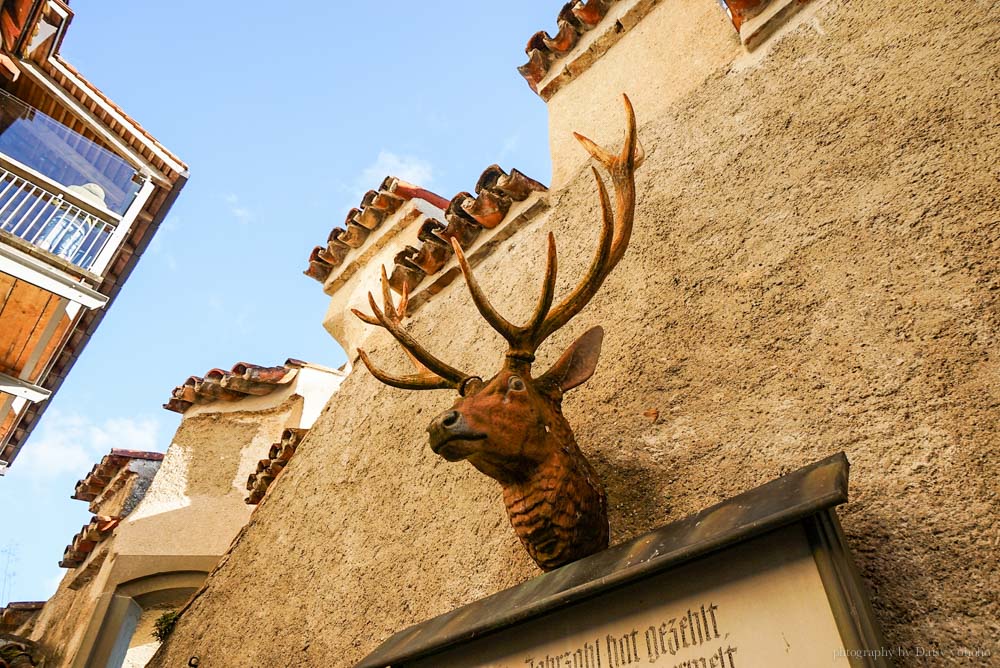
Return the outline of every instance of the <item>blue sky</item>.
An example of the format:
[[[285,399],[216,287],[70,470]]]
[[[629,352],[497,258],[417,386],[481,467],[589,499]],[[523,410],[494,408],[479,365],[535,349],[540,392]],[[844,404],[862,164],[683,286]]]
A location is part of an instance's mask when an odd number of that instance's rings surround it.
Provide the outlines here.
[[[64,573],[57,565],[66,544],[89,518],[86,503],[69,499],[75,483],[112,447],[165,451],[180,417],[161,408],[172,388],[190,375],[242,361],[276,365],[289,356],[338,367],[346,357],[320,324],[328,301],[319,284],[302,275],[308,253],[389,172],[448,196],[473,187],[481,171],[494,161],[548,183],[550,173],[546,109],[517,72],[528,36],[540,29],[552,31],[562,0],[479,3],[451,1],[352,3],[309,2],[284,8],[274,3],[217,1],[138,2],[119,0],[73,0],[75,18],[61,53],[191,167],[190,181],[153,242],[6,477],[0,479],[0,505],[4,510],[0,555],[0,602],[47,599]],[[16,562],[6,569],[6,548],[17,550]]]

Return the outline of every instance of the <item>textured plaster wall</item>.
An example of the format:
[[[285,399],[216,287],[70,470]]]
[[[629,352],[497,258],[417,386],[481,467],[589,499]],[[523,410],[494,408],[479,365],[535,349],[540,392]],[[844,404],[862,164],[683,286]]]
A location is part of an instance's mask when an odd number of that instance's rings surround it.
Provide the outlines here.
[[[289,423],[299,424],[303,406],[303,397],[291,393],[282,402],[254,411],[203,412],[183,420],[148,491],[134,510],[96,550],[109,552],[94,579],[74,591],[68,587],[79,569],[68,572],[54,595],[44,607],[32,635],[50,654],[53,666],[83,665],[107,607],[107,598],[123,583],[161,572],[209,570],[228,547],[253,510],[244,503],[246,478]],[[150,656],[156,647],[146,647],[147,651]]]
[[[951,651],[963,647],[1000,652],[998,541],[1000,221],[997,153],[999,11],[987,3],[831,0],[756,60],[712,67],[662,114],[639,114],[649,159],[638,178],[638,213],[631,249],[589,308],[542,349],[539,371],[588,326],[602,322],[608,331],[596,376],[564,401],[565,413],[608,488],[614,542],[693,512],[841,449],[853,461],[851,502],[842,509],[843,523],[890,645]],[[350,666],[393,632],[536,575],[509,527],[497,485],[463,464],[448,464],[430,453],[423,428],[453,400],[447,393],[406,393],[381,386],[362,370],[355,371],[335,395],[223,567],[214,574],[151,665],[179,666],[196,654],[204,665]],[[597,206],[589,174],[579,170],[564,191],[553,193],[551,215],[523,231],[478,270],[497,307],[514,317],[526,315],[537,294],[544,233],[553,230],[559,242],[561,290],[582,273],[595,241]],[[498,365],[501,350],[458,282],[416,313],[411,330],[456,365],[486,372]],[[384,335],[370,338],[371,355],[390,368],[405,368],[404,358]],[[968,661],[940,656],[934,665],[968,665]],[[510,269],[534,267],[521,277]]]
[[[564,85],[548,102],[550,148],[553,164],[552,189],[563,187],[586,165],[589,157],[571,134],[578,131],[603,145],[614,145],[621,140],[622,113],[619,95],[627,91],[641,118],[648,120],[670,114],[673,106],[703,84],[707,78],[728,67],[744,53],[731,22],[716,2],[701,0],[619,0],[612,11],[630,24],[640,20],[623,34],[618,42],[569,83]],[[586,36],[595,40],[616,27],[600,25]],[[554,65],[549,74],[560,72],[564,63],[574,62],[575,52]],[[583,55],[582,61],[594,57]]]
[[[78,590],[69,589],[69,584],[75,574],[69,571],[63,578],[56,592],[46,603],[29,638],[38,642],[46,654],[47,660],[46,665],[59,666],[69,665],[87,630],[88,622],[97,606],[102,586],[106,583],[106,577],[97,577]]]
[[[243,502],[246,496],[245,481],[259,459],[265,456],[270,445],[279,439],[291,413],[300,408],[301,397],[294,396],[271,410],[249,412],[209,413],[183,419],[161,468],[145,498],[116,532],[115,553],[134,555],[222,555],[253,509]]]

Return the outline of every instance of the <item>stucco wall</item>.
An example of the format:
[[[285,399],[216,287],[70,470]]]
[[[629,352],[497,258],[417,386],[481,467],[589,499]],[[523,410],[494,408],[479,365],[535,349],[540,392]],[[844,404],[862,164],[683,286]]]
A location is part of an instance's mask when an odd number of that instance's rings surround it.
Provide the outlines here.
[[[302,398],[294,395],[273,409],[248,412],[207,413],[185,418],[179,427],[158,474],[144,499],[116,532],[115,553],[132,555],[221,555],[254,509],[243,502],[246,496],[245,482],[258,460],[266,454],[270,445],[279,439],[293,412],[300,409]]]
[[[271,405],[244,412],[224,403],[227,412],[200,412],[183,420],[150,487],[133,512],[96,549],[94,554],[107,553],[93,579],[74,590],[68,587],[81,570],[71,570],[44,608],[32,634],[52,656],[52,666],[83,665],[90,647],[95,641],[112,594],[123,583],[159,573],[175,571],[209,571],[253,512],[244,502],[246,478],[288,424],[299,425],[304,401],[298,394],[290,394],[279,402],[272,398]]]
[[[996,80],[1000,11],[986,3],[832,0],[756,60],[712,67],[663,113],[639,113],[648,160],[638,177],[638,212],[631,249],[589,308],[541,349],[539,371],[588,326],[602,322],[608,332],[596,376],[568,395],[563,408],[579,440],[607,484],[614,542],[703,508],[833,452],[845,449],[852,462],[852,502],[842,509],[843,523],[890,645],[929,649],[988,648],[997,656],[1000,610],[996,553],[1000,406],[998,348],[1000,243]],[[151,665],[179,666],[196,654],[204,665],[349,666],[401,628],[522,581],[537,573],[509,528],[497,485],[463,464],[448,464],[429,452],[423,427],[453,400],[444,392],[407,393],[381,386],[361,369],[335,395],[223,567],[214,574]],[[554,231],[559,242],[561,290],[584,271],[596,237],[597,206],[590,174],[577,170],[564,191],[552,193],[552,210],[479,267],[478,276],[499,308],[514,318],[526,315],[538,292],[544,233]],[[501,343],[478,318],[461,282],[433,298],[412,320],[413,333],[456,365],[485,372],[500,365]],[[380,333],[367,342],[374,359],[405,369],[403,355]],[[941,656],[934,665],[969,664]]]
[[[676,103],[703,85],[704,81],[738,61],[744,51],[729,19],[716,2],[701,0],[618,0],[611,11],[630,27],[615,45],[605,52],[569,83],[562,86],[548,101],[550,150],[553,164],[552,189],[563,187],[584,167],[589,157],[571,134],[578,131],[603,145],[614,145],[621,140],[622,113],[619,95],[627,91],[640,116],[647,120],[669,114]],[[616,29],[610,19],[583,37],[588,41],[599,41]],[[568,63],[576,62],[575,51],[567,57],[556,61],[550,71],[550,77],[556,77]],[[581,55],[580,60],[585,61],[595,56]]]
[[[60,666],[68,665],[80,644],[87,629],[88,622],[97,605],[103,579],[96,578],[79,590],[70,589],[69,584],[74,576],[74,572],[67,572],[54,595],[48,600],[39,617],[30,637],[39,643],[46,655],[47,665]]]

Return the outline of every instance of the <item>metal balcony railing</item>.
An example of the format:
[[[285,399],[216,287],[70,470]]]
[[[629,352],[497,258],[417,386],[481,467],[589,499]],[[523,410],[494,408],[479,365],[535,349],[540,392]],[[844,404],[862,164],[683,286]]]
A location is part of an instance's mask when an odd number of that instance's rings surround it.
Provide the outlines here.
[[[116,225],[71,202],[64,196],[0,167],[0,229],[22,239],[42,250],[53,254],[85,270],[89,270],[109,240]]]

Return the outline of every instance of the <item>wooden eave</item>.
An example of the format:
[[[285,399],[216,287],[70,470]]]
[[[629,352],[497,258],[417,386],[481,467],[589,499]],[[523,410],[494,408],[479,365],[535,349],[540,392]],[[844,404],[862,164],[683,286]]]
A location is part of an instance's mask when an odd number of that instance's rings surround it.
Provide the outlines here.
[[[155,187],[131,228],[118,253],[95,288],[110,299],[105,309],[83,310],[74,325],[67,323],[38,363],[37,384],[54,393],[61,384],[141,255],[187,179],[187,165],[159,142],[144,128],[60,56],[56,51],[34,60],[18,60],[23,75],[15,82],[7,82],[5,87],[26,102],[88,139],[115,153],[152,178]],[[0,461],[12,462],[49,402],[39,403],[30,403],[15,415],[12,408],[0,417]],[[29,340],[44,319],[47,306],[41,306],[33,315],[25,313],[20,321],[21,337],[11,343],[12,351],[20,349],[21,339]],[[27,296],[26,288],[18,288]],[[3,0],[5,8],[9,0]]]

